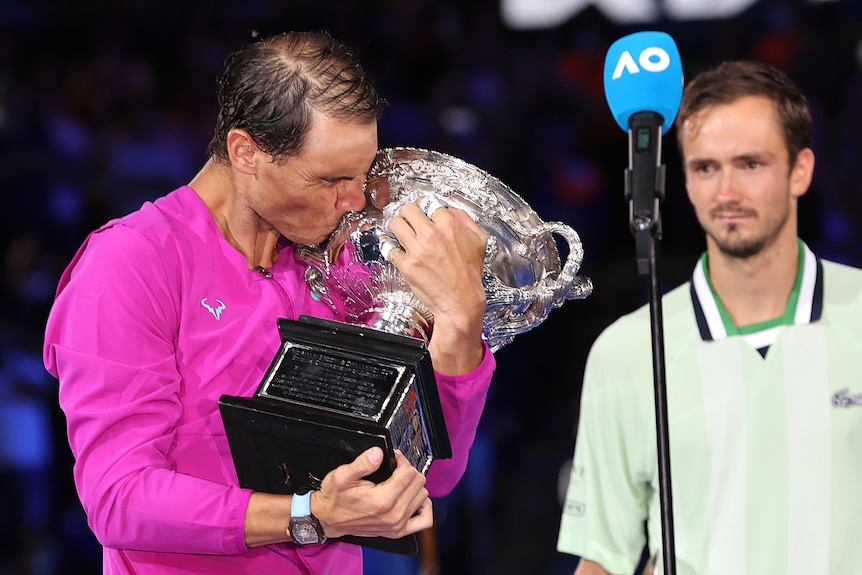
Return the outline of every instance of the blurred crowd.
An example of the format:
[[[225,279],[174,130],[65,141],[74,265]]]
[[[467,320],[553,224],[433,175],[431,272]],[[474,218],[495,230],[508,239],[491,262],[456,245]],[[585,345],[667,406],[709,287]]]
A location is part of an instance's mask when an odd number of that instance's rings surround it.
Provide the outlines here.
[[[636,30],[613,24],[591,7],[550,30],[508,30],[500,20],[498,0],[403,0],[93,1],[5,0],[0,8],[0,241],[3,268],[0,327],[0,575],[100,573],[100,549],[87,528],[73,488],[63,417],[56,405],[56,385],[41,365],[42,331],[58,277],[89,230],[189,181],[203,163],[215,116],[214,79],[228,53],[254,37],[288,30],[325,29],[355,49],[391,106],[380,125],[380,146],[413,146],[439,150],[478,165],[510,185],[545,221],[563,221],[579,231],[586,253],[581,272],[593,279],[596,293],[552,312],[545,323],[498,352],[498,373],[466,477],[452,495],[434,504],[437,519],[435,556],[445,575],[570,574],[574,559],[554,552],[559,516],[558,473],[571,453],[582,367],[592,339],[614,318],[645,301],[645,288],[638,279],[622,186],[627,159],[626,136],[614,123],[603,98],[603,57],[612,40]],[[862,153],[862,2],[851,1],[762,0],[736,18],[710,21],[654,23],[676,39],[687,75],[724,59],[750,57],[765,60],[786,70],[807,93],[814,113],[815,184],[800,205],[800,235],[821,256],[862,266],[862,196],[856,172]],[[663,149],[668,178],[663,208],[662,277],[668,287],[685,281],[704,242],[685,198],[672,130]]]

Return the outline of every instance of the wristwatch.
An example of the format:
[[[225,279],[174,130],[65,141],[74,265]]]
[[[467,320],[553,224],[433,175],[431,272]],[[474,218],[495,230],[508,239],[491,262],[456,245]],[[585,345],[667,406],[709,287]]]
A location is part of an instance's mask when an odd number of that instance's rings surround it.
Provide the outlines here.
[[[324,543],[326,540],[320,521],[311,513],[310,505],[310,501],[312,490],[302,494],[294,494],[292,499],[291,510],[291,515],[288,528],[288,532],[293,542],[299,545],[303,545]]]

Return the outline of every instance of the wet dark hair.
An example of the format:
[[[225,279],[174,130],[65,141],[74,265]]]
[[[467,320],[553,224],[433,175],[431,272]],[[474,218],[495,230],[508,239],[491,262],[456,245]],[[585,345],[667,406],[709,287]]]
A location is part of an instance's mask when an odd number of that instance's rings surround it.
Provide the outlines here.
[[[711,69],[699,74],[686,86],[678,116],[677,138],[680,151],[684,151],[682,143],[683,134],[682,125],[693,115],[707,107],[729,103],[746,96],[764,96],[775,103],[779,121],[783,130],[791,167],[795,164],[799,151],[810,146],[812,127],[812,122],[806,98],[797,85],[782,71],[764,62],[744,61],[726,61]]]
[[[285,33],[250,43],[231,55],[217,81],[217,94],[219,109],[214,135],[207,148],[209,156],[219,162],[228,162],[227,135],[232,128],[245,129],[260,148],[277,162],[297,153],[303,145],[315,111],[333,119],[345,121],[370,122],[379,119],[387,105],[365,73],[353,52],[326,32]]]

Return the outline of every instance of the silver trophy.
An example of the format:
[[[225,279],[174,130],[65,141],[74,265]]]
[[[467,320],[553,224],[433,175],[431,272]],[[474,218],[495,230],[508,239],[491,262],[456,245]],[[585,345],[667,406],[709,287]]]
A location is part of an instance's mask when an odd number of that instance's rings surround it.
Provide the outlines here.
[[[541,324],[553,308],[560,307],[566,300],[583,299],[593,291],[591,279],[577,275],[583,258],[582,244],[576,231],[561,222],[543,222],[526,202],[504,183],[477,167],[450,155],[424,149],[399,147],[380,150],[368,175],[366,191],[370,202],[364,211],[348,213],[324,246],[302,246],[297,253],[298,260],[307,265],[306,280],[313,291],[335,308],[340,307],[348,323],[369,325],[385,332],[408,335],[428,341],[433,327],[433,316],[417,297],[385,255],[398,241],[388,230],[387,222],[405,203],[419,203],[429,217],[438,207],[455,207],[463,210],[488,234],[483,277],[487,303],[482,332],[492,352],[513,341],[515,336]],[[568,242],[566,262],[562,265],[554,234]]]

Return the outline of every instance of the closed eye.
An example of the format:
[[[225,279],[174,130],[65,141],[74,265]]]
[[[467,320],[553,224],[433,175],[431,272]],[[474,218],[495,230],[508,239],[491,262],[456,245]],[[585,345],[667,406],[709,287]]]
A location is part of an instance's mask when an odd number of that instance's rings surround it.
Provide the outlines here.
[[[352,181],[355,178],[344,176],[342,177],[322,177],[321,180],[326,183],[332,185],[339,184],[339,183]]]

